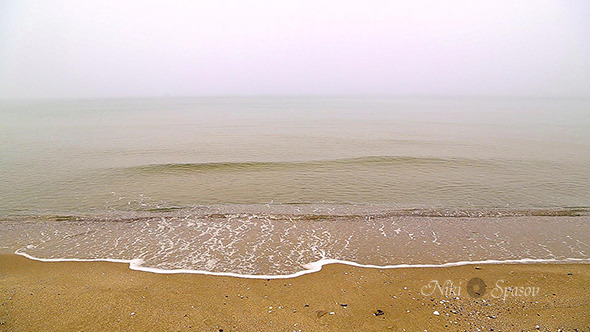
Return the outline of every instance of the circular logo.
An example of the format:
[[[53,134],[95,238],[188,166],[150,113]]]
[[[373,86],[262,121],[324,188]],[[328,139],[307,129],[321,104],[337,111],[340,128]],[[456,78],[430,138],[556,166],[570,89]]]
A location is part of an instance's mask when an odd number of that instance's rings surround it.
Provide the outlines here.
[[[486,292],[487,286],[483,280],[479,278],[475,277],[477,278],[473,278],[468,282],[467,287],[467,291],[470,296],[474,298],[478,298],[483,296]]]

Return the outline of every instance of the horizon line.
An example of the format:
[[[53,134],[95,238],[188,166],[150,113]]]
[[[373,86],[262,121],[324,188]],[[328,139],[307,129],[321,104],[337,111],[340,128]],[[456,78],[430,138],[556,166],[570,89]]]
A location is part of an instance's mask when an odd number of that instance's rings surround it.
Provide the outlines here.
[[[156,95],[114,96],[80,96],[76,97],[72,96],[54,97],[32,97],[0,98],[0,102],[27,101],[73,101],[77,100],[81,101],[104,100],[128,100],[151,99],[207,99],[230,98],[248,99],[253,98],[348,98],[356,99],[373,98],[396,99],[432,98],[433,99],[488,99],[492,98],[513,99],[543,99],[556,100],[567,99],[590,100],[590,96],[564,96],[530,95],[465,95],[455,94],[451,95],[427,94],[402,94],[398,95],[392,94],[311,94],[220,94],[186,95]]]

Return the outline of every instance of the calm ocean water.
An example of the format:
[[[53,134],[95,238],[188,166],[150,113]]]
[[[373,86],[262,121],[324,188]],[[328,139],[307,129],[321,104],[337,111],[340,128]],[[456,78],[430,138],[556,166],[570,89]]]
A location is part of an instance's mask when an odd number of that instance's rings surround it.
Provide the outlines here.
[[[467,98],[463,99],[307,98],[205,98],[201,99],[160,99],[4,102],[0,104],[0,214],[53,214],[195,206],[205,204],[328,203],[351,204],[378,203],[404,208],[518,208],[587,207],[590,202],[590,101],[579,100]]]
[[[313,262],[332,259],[376,265],[407,264],[439,264],[462,261],[542,259],[562,261],[566,259],[590,259],[590,224],[587,217],[590,204],[590,101],[569,99],[429,98],[232,98],[41,101],[0,102],[0,252],[14,252],[44,259],[120,259],[148,269],[260,275],[286,275],[314,269]],[[551,217],[564,211],[564,216],[582,213],[582,217]]]

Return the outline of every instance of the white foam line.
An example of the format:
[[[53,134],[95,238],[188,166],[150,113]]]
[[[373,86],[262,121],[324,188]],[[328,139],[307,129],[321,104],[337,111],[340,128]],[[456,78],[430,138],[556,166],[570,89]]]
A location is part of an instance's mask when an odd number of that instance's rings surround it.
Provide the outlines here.
[[[559,260],[557,259],[533,259],[529,258],[509,260],[460,261],[437,264],[409,264],[387,265],[378,265],[362,264],[350,261],[334,259],[323,259],[303,265],[307,269],[292,274],[282,275],[252,275],[227,272],[215,272],[199,270],[181,269],[177,269],[167,270],[142,266],[144,261],[141,259],[130,259],[132,260],[103,258],[93,259],[63,258],[38,258],[22,252],[18,249],[15,254],[20,255],[32,260],[47,262],[103,262],[124,263],[129,264],[129,268],[132,270],[162,274],[195,274],[219,276],[225,276],[252,279],[285,279],[292,278],[320,271],[324,265],[335,264],[341,264],[363,268],[384,269],[415,268],[439,268],[472,265],[522,264],[563,263],[590,263],[590,258],[568,258]]]

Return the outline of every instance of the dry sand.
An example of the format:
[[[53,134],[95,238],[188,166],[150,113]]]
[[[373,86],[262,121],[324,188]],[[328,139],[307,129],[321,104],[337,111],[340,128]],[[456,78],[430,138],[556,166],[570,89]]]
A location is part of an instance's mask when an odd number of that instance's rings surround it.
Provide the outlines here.
[[[590,330],[590,264],[485,265],[442,268],[369,269],[340,265],[328,265],[320,272],[289,279],[261,280],[189,274],[168,275],[131,271],[126,264],[97,262],[69,262],[47,263],[34,261],[15,255],[0,255],[0,330],[21,331],[83,330],[88,331],[120,330],[221,331],[359,331],[402,330],[412,331],[469,330],[495,331],[548,330]],[[539,287],[536,295],[500,298],[500,288],[495,287],[497,282],[503,286]],[[487,285],[487,291],[479,298],[471,297],[467,291],[468,280],[479,276]],[[447,280],[453,282],[459,295],[442,295],[439,288],[429,295],[433,288],[424,287],[434,280],[442,284]]]

